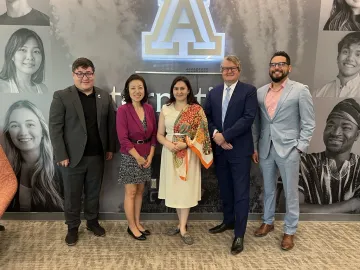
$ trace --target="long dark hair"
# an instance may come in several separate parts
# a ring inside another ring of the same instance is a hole
[[[334,0],[332,9],[328,20],[324,27],[324,30],[341,31],[360,31],[360,25],[355,19],[355,15],[354,15],[352,10],[349,5],[344,1],[346,0]]]
[[[173,93],[174,86],[180,81],[184,82],[189,90],[189,94],[187,96],[187,103],[190,105],[196,104],[200,105],[199,104],[194,95],[190,82],[187,77],[183,76],[177,76],[173,81],[171,85],[170,92],[170,99],[167,105],[169,105],[175,102],[176,101],[175,97]]]

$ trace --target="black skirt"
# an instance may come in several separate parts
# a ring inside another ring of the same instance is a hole
[[[139,184],[144,183],[151,180],[151,166],[148,168],[143,168],[139,166],[136,160],[133,156],[121,153],[119,171],[118,182],[122,184]]]

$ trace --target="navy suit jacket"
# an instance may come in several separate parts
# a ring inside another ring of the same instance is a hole
[[[224,87],[224,83],[211,90],[207,96],[205,107],[205,112],[208,120],[210,136],[212,136],[216,128],[224,136],[225,140],[233,146],[233,150],[225,150],[216,145],[215,150],[215,155],[224,154],[229,161],[236,161],[237,159],[252,155],[254,151],[253,145],[252,130],[251,128],[256,115],[258,106],[257,95],[257,91],[254,86],[238,81],[230,100],[227,110],[224,122],[224,126],[222,126],[222,103]]]

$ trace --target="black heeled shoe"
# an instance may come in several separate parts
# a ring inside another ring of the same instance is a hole
[[[145,235],[143,234],[139,235],[141,236],[136,237],[130,229],[128,226],[127,231],[129,235],[131,235],[134,239],[138,240],[143,241],[147,239]]]
[[[151,232],[149,230],[145,230],[143,231],[139,230],[143,235],[147,236],[151,235]]]

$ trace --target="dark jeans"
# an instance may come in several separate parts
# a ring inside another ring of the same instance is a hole
[[[84,156],[76,167],[72,168],[68,167],[67,168],[63,167],[62,171],[64,186],[65,210],[65,219],[69,229],[80,227],[79,226],[81,222],[80,218],[82,194],[84,190],[84,216],[87,221],[97,220],[99,211],[99,198],[103,176],[104,170],[104,160],[103,156]]]

